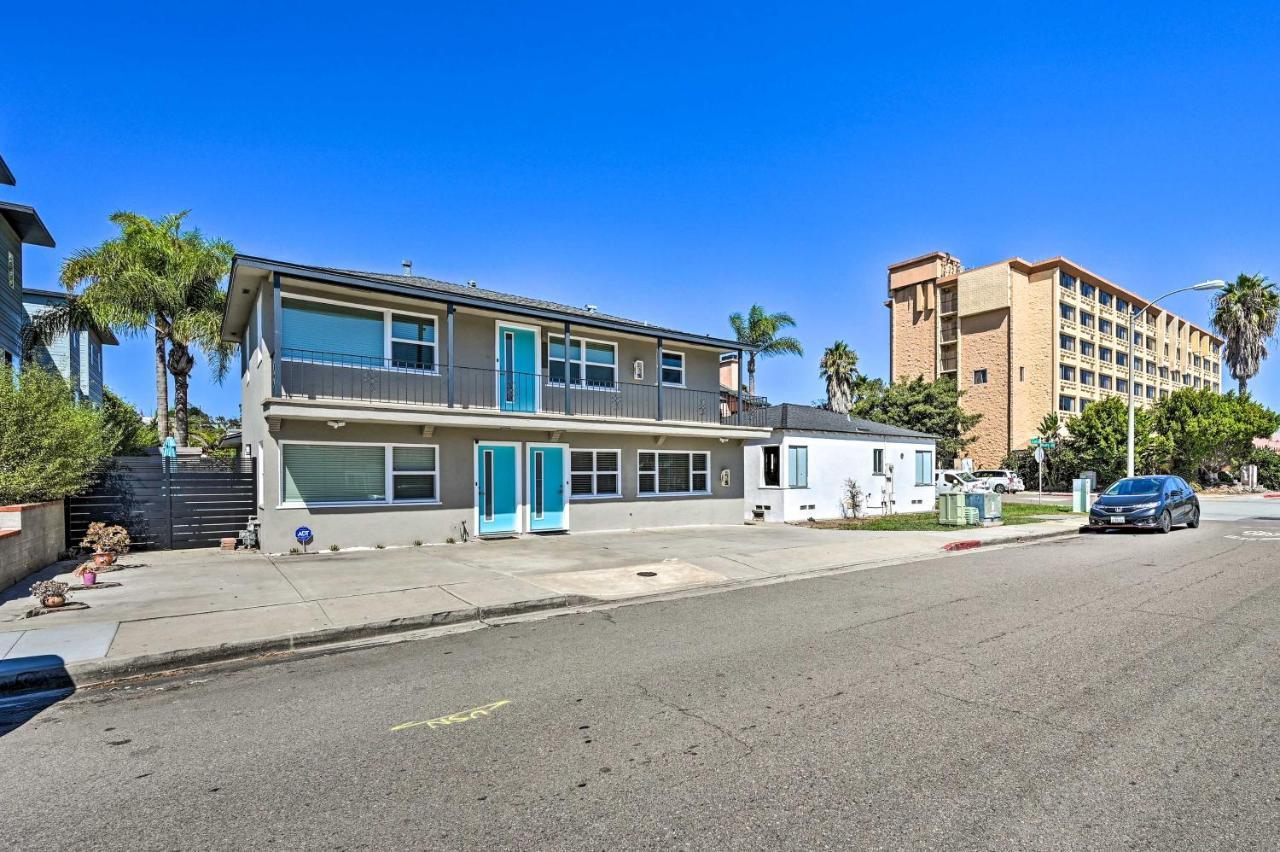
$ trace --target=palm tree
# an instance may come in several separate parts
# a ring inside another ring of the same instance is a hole
[[[1246,394],[1248,380],[1256,375],[1268,354],[1266,342],[1275,335],[1280,314],[1280,291],[1261,274],[1248,275],[1242,273],[1214,297],[1212,323],[1215,329],[1225,340],[1224,356],[1232,375],[1237,379],[1240,395]]]
[[[740,312],[732,313],[728,320],[736,335],[736,339],[749,350],[748,363],[748,393],[755,397],[755,376],[757,356],[764,358],[787,354],[803,356],[803,347],[797,338],[789,336],[778,337],[779,331],[796,325],[793,318],[785,312],[769,314],[758,304],[753,304],[745,318]]]
[[[182,230],[188,210],[155,220],[129,212],[117,212],[109,218],[122,232],[94,248],[79,250],[63,264],[60,280],[69,292],[84,283],[84,290],[57,308],[41,313],[26,331],[26,344],[34,346],[58,333],[88,322],[128,335],[152,333],[155,347],[155,380],[157,424],[161,439],[170,433],[167,378],[172,371],[180,398],[175,396],[174,436],[181,447],[187,444],[186,384],[193,364],[190,348],[193,344],[208,354],[218,379],[224,375],[231,350],[220,342],[217,330],[226,296],[218,286],[227,273],[235,249],[225,240],[205,239],[198,230]]]
[[[857,373],[858,356],[844,341],[838,340],[825,350],[819,365],[820,377],[826,381],[827,395],[826,407],[830,410],[843,414],[848,414],[852,406]]]

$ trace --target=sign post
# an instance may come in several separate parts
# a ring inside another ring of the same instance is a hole
[[[309,527],[301,526],[295,530],[295,538],[303,547],[303,552],[306,553],[307,545],[311,543],[314,539],[313,534]]]

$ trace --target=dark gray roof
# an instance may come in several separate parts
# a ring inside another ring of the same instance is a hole
[[[309,277],[319,280],[333,279],[334,283],[351,284],[363,281],[394,292],[421,291],[423,296],[456,301],[460,304],[485,304],[496,307],[509,307],[527,315],[578,320],[584,325],[654,336],[668,336],[675,340],[735,350],[742,345],[735,341],[710,335],[680,330],[555,302],[420,276],[400,275],[316,266],[309,266],[238,254],[233,261],[233,273],[238,264],[300,277]]]
[[[761,409],[763,422],[759,424],[775,429],[806,431],[818,431],[886,436],[937,439],[937,436],[899,427],[845,415],[811,406],[785,403]]]
[[[23,243],[48,247],[55,247],[53,238],[36,212],[32,207],[6,202],[0,202],[0,216],[8,222]]]
[[[2,157],[0,157],[0,184],[13,185],[17,185],[14,176]]]

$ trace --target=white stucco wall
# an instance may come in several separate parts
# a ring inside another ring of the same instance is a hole
[[[935,495],[932,483],[916,487],[914,478],[915,454],[919,449],[931,452],[936,466],[936,450],[934,440],[788,430],[775,430],[770,438],[750,440],[744,450],[744,516],[748,519],[762,511],[764,520],[779,522],[840,518],[845,479],[852,478],[859,484],[864,500],[864,515],[886,514],[886,490],[892,488],[892,512],[928,512],[934,509]],[[788,450],[790,446],[808,446],[808,488],[789,488]],[[763,446],[780,445],[780,487],[766,487],[763,483]],[[873,475],[873,449],[883,449],[886,474],[892,469],[892,485],[889,475]]]

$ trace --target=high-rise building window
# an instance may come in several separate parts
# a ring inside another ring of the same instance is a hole
[[[973,385],[985,385],[988,381],[988,373],[987,369],[979,369],[974,371],[973,376]]]
[[[1066,351],[1075,351],[1076,345],[1076,338],[1066,334],[1060,334],[1060,348]]]
[[[1075,409],[1075,398],[1067,395],[1061,395],[1059,399],[1059,410],[1065,412],[1073,412]]]
[[[1060,314],[1063,320],[1075,321],[1075,308],[1062,302],[1060,305]]]

